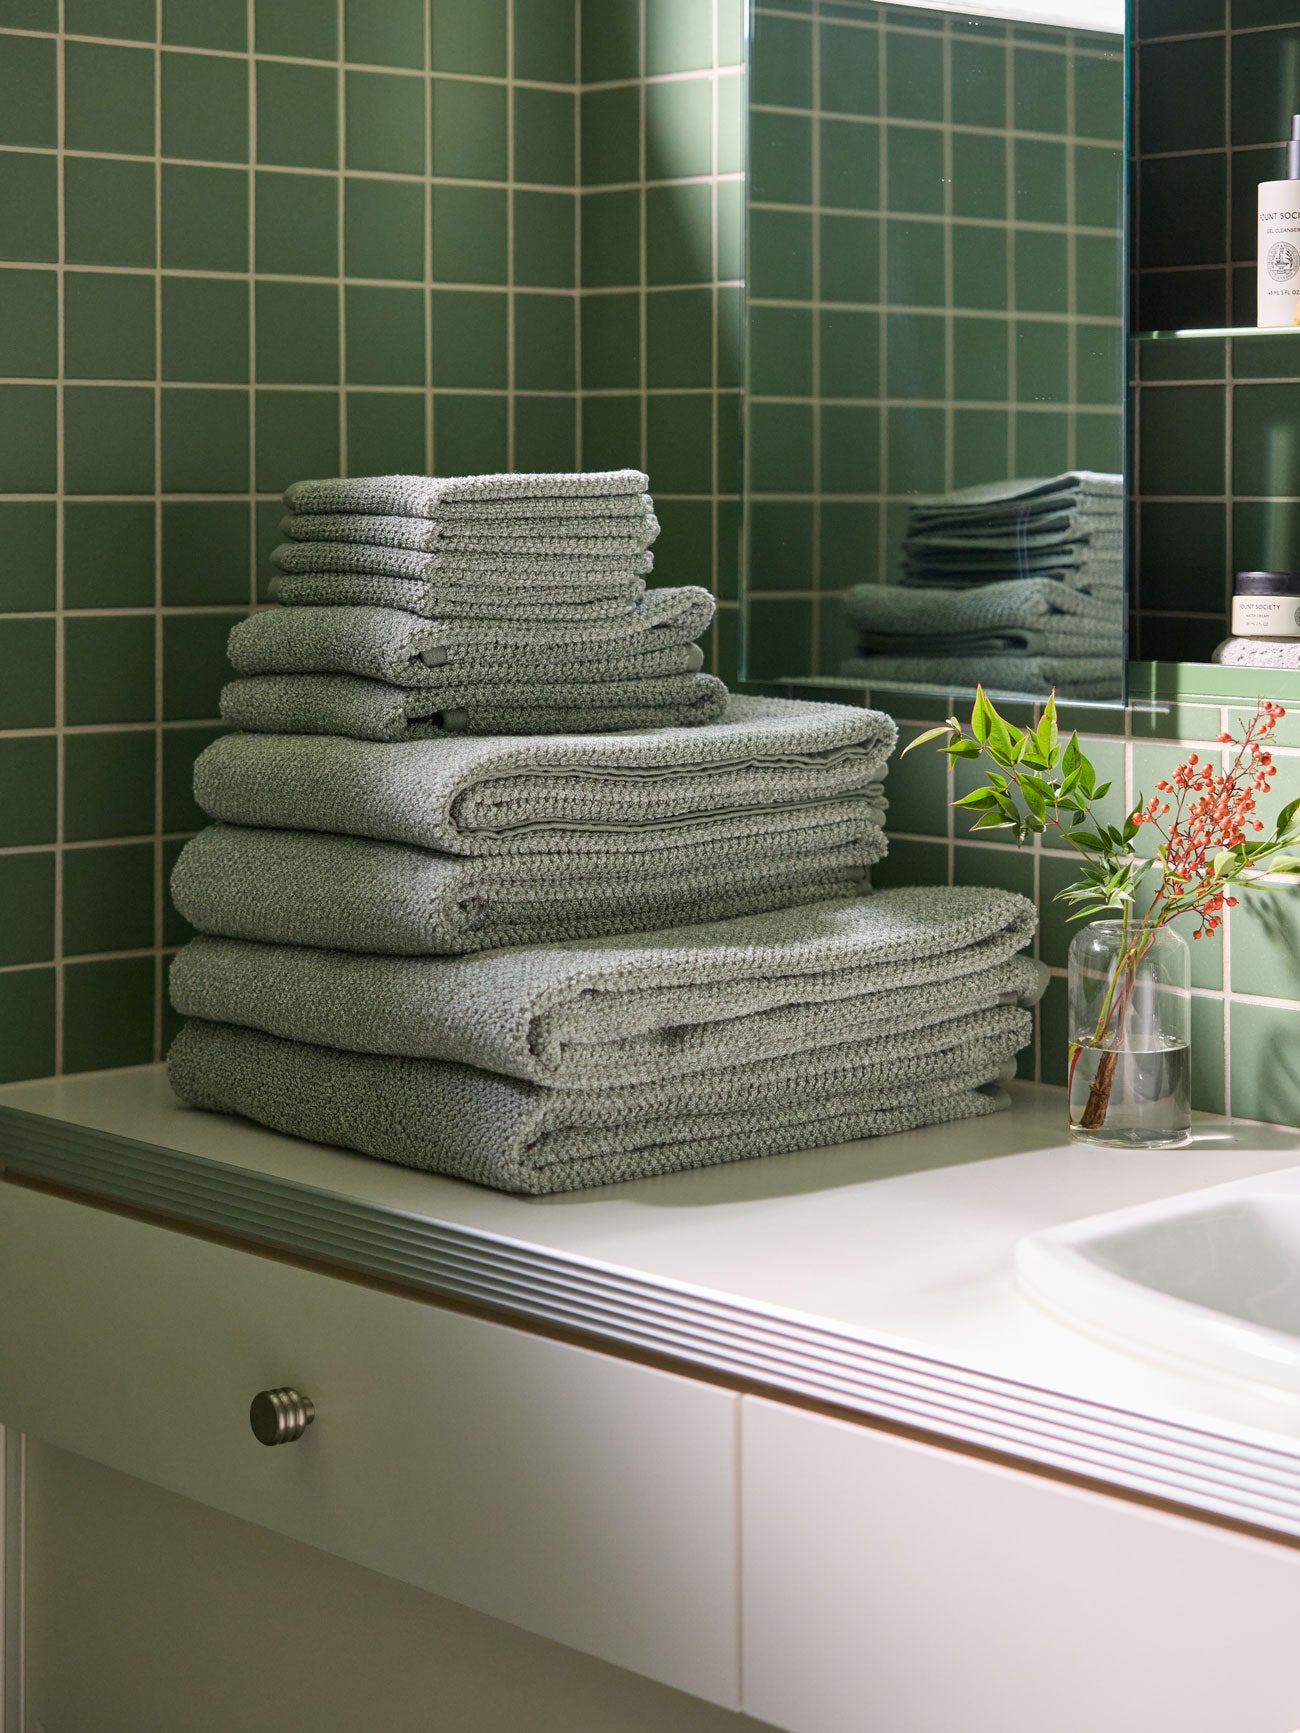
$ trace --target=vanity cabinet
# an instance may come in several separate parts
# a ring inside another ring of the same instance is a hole
[[[796,1733],[1151,1733],[1290,1733],[1300,1726],[1300,1551],[932,1446],[762,1400],[745,1398],[742,1423],[743,1511],[744,1702],[749,1715]]]
[[[737,1396],[717,1387],[7,1182],[0,1192],[0,1421],[46,1442],[718,1704],[739,1706]],[[249,1402],[259,1391],[286,1385],[311,1398],[317,1416],[297,1441],[267,1449],[250,1431]]]

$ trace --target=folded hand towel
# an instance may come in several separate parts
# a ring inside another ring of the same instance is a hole
[[[516,855],[459,857],[401,844],[317,833],[213,824],[185,844],[173,871],[170,890],[180,915],[200,932],[262,941],[381,954],[424,955],[456,954],[626,932],[649,922],[657,927],[712,920],[848,895],[865,888],[867,870],[884,856],[885,797],[875,788],[860,797],[802,809],[802,823],[765,836],[762,858],[715,842],[700,844],[683,829],[666,832],[658,849],[639,857],[632,875],[623,856]]]
[[[641,555],[658,537],[660,525],[652,512],[637,519],[547,520],[530,531],[522,531],[496,523],[447,526],[444,522],[394,516],[291,514],[283,519],[279,528],[288,539],[311,543],[329,542],[434,552],[449,558],[506,554],[525,559],[605,559]]]
[[[208,815],[235,823],[326,831],[410,843],[454,853],[644,853],[658,847],[665,827],[690,826],[700,839],[753,837],[756,850],[803,805],[855,795],[876,781],[897,737],[895,724],[881,713],[852,706],[733,695],[719,720],[699,727],[589,736],[544,736],[533,739],[455,739],[385,744],[331,738],[234,734],[216,740],[195,763],[195,796]]]
[[[1123,694],[1124,664],[1119,654],[1111,656],[1073,656],[1059,655],[921,656],[873,655],[850,658],[841,665],[842,676],[881,686],[921,684],[957,692],[981,684],[990,692],[1018,696],[1045,696],[1054,689],[1058,697],[1089,701],[1117,701]]]
[[[1058,511],[1078,506],[1117,508],[1124,499],[1123,475],[1076,470],[1045,478],[1023,478],[980,484],[917,500],[910,508],[909,521],[924,521],[950,513],[967,512],[994,515],[997,511],[1029,513]]]
[[[448,504],[535,499],[576,501],[590,510],[589,501],[645,495],[649,484],[645,473],[633,470],[576,473],[500,473],[447,478],[407,475],[301,481],[287,488],[284,501],[293,511],[330,513],[347,512],[424,517],[437,517]]]
[[[519,497],[504,499],[443,500],[436,510],[436,521],[449,527],[463,528],[472,525],[496,525],[518,534],[534,526],[548,524],[568,531],[570,526],[602,522],[615,529],[654,513],[654,501],[649,493],[616,494],[558,497]],[[310,514],[300,511],[294,514],[300,518]]]
[[[1027,629],[1105,638],[1120,628],[1123,618],[1122,595],[1092,597],[1050,580],[1032,579],[994,583],[973,588],[919,590],[896,585],[867,584],[853,589],[844,600],[848,617],[872,640],[965,639],[977,635],[992,635]]]
[[[405,611],[365,606],[293,606],[261,611],[238,623],[229,635],[228,659],[240,674],[346,674],[403,686],[443,689],[451,682],[489,684],[577,678],[584,682],[693,671],[701,665],[699,656],[682,656],[708,626],[715,606],[707,591],[695,588],[651,592],[633,611],[614,621],[579,624],[511,620],[488,622],[425,621]]]
[[[330,735],[371,742],[408,742],[443,736],[593,734],[612,730],[695,726],[715,720],[727,705],[728,689],[718,678],[697,671],[701,655],[698,646],[662,651],[655,660],[665,671],[675,660],[684,671],[633,673],[587,682],[538,679],[492,682],[425,668],[426,684],[409,688],[381,681],[333,674],[259,675],[229,683],[220,694],[221,718],[242,731],[283,735]]]
[[[562,1088],[621,1087],[924,1028],[1003,1003],[1033,1004],[1046,984],[1040,965],[1018,955],[1038,924],[1032,903],[996,889],[918,887],[711,923],[585,941],[445,958],[357,956],[336,951],[200,937],[178,953],[171,970],[172,1005],[182,1016],[253,1027],[284,1038],[353,1051],[447,1060]]]
[[[726,1072],[617,1089],[560,1092],[448,1062],[345,1053],[220,1024],[191,1021],[177,1035],[168,1058],[169,1079],[178,1096],[192,1106],[242,1115],[282,1132],[358,1150],[381,1160],[452,1175],[501,1189],[538,1194],[624,1181],[981,1115],[1005,1106],[1011,1055],[1029,1040],[1033,1023],[1027,1011],[1003,1007],[920,1032],[735,1068]]]

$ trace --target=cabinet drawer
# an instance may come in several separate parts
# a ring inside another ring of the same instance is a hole
[[[0,1200],[0,1420],[44,1440],[694,1694],[734,1708],[738,1700],[737,1397],[706,1385],[3,1182]],[[248,1402],[259,1389],[291,1385],[313,1399],[317,1419],[296,1443],[266,1449],[249,1430]]]
[[[1289,1733],[1300,1725],[1300,1552],[944,1450],[754,1399],[743,1402],[744,1706],[748,1714],[800,1733],[1151,1733]]]

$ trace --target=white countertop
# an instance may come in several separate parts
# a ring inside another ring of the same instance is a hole
[[[1011,1255],[1022,1234],[1089,1215],[1300,1164],[1300,1142],[1291,1131],[1203,1117],[1188,1148],[1132,1152],[1069,1144],[1061,1090],[1017,1084],[1011,1113],[866,1142],[546,1198],[513,1197],[271,1133],[245,1122],[186,1109],[172,1098],[159,1067],[0,1088],[0,1164],[216,1227],[236,1221],[207,1200],[240,1189],[238,1232],[290,1251],[329,1246],[339,1222],[363,1211],[376,1262],[350,1227],[338,1261],[385,1276],[408,1268],[422,1285],[796,1392],[1300,1534],[1300,1401],[1148,1361],[1093,1341],[1043,1312],[1016,1287]],[[111,1178],[121,1151],[152,1146],[129,1194]],[[38,1128],[1,1110],[41,1116]]]

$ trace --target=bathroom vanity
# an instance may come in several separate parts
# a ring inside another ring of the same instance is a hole
[[[1020,1085],[1013,1113],[894,1138],[542,1200],[499,1195],[178,1108],[153,1068],[0,1090],[0,1419],[7,1431],[6,1733],[237,1733],[244,1728],[679,1733],[768,1725],[804,1733],[1137,1733],[1290,1733],[1300,1722],[1300,1396],[1128,1352],[1050,1315],[1016,1284],[1016,1243],[1054,1225],[1297,1164],[1293,1134],[1207,1119],[1189,1148],[1133,1154],[1065,1146],[1058,1092]]]

